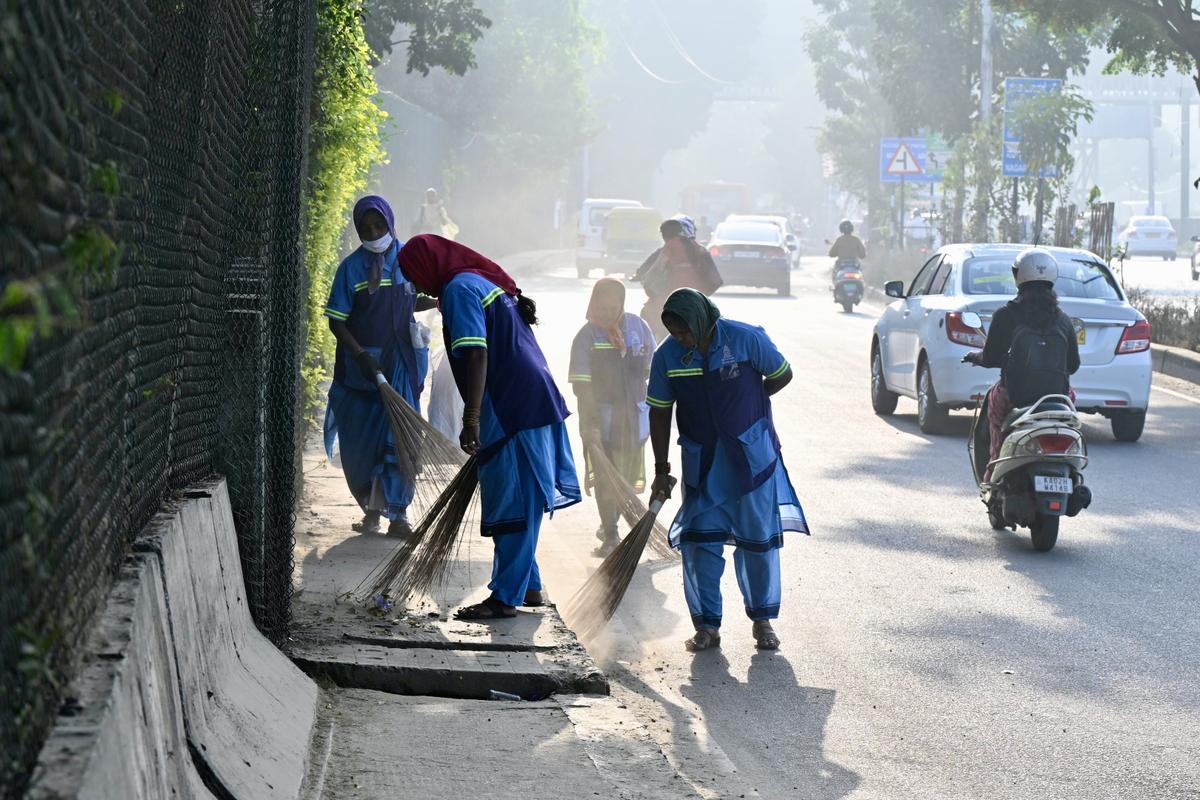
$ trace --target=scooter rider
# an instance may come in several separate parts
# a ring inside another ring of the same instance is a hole
[[[854,224],[848,219],[843,219],[839,225],[840,236],[832,244],[828,255],[835,259],[832,276],[835,280],[839,262],[846,260],[858,261],[866,258],[866,251],[865,246],[861,239],[854,234]]]
[[[1020,252],[1012,267],[1018,295],[994,314],[983,351],[968,352],[963,361],[983,367],[1001,369],[1001,378],[988,394],[988,419],[990,431],[990,461],[995,461],[1000,448],[1003,423],[1013,409],[1028,406],[1050,393],[1073,396],[1068,379],[1080,366],[1077,334],[1070,318],[1059,308],[1053,285],[1058,276],[1057,262],[1049,251],[1037,247]]]

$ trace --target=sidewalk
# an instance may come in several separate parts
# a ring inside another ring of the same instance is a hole
[[[383,535],[358,535],[349,528],[362,514],[347,492],[341,470],[327,463],[318,438],[311,437],[304,456],[305,494],[296,525],[294,621],[290,656],[325,688],[303,798],[324,798],[417,796],[427,798],[477,796],[526,800],[568,797],[680,798],[697,796],[669,765],[658,745],[625,706],[608,696],[608,681],[553,608],[521,609],[517,617],[488,625],[447,619],[457,606],[485,598],[491,563],[491,545],[474,531],[464,531],[462,560],[455,564],[445,587],[410,608],[380,612],[344,598],[397,544]],[[491,690],[521,697],[522,701],[487,701]]]

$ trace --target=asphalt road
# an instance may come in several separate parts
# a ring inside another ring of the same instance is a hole
[[[903,400],[894,418],[875,417],[868,402],[868,346],[877,308],[845,316],[831,301],[820,278],[826,259],[807,259],[795,277],[796,297],[724,289],[715,298],[726,317],[763,324],[791,362],[797,379],[773,401],[786,463],[815,533],[789,538],[783,553],[784,605],[777,627],[784,644],[777,654],[756,654],[731,568],[724,578],[726,610],[722,650],[692,655],[681,647],[690,630],[678,564],[644,564],[610,632],[588,647],[605,660],[621,696],[648,726],[680,773],[706,796],[805,798],[1200,798],[1200,575],[1195,565],[1200,537],[1200,392],[1167,378],[1156,384],[1146,434],[1138,444],[1116,444],[1104,419],[1088,420],[1093,508],[1063,523],[1057,548],[1046,555],[1032,551],[1027,535],[991,531],[972,484],[964,445],[971,415],[957,411],[952,435],[930,438],[917,430],[914,402]],[[590,282],[578,281],[568,263],[521,283],[538,302],[544,320],[538,334],[556,375],[565,376],[569,342],[582,321]],[[561,603],[593,567],[595,508],[589,501],[561,513],[544,530],[539,556],[554,599]],[[636,312],[641,295],[633,289],[628,306]]]

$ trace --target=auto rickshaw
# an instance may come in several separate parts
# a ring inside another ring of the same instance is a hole
[[[605,245],[604,268],[606,274],[617,272],[633,273],[649,255],[662,244],[659,228],[663,218],[657,210],[648,208],[615,208],[606,215],[605,222],[604,239]]]

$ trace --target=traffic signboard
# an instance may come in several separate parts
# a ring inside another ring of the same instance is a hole
[[[1029,174],[1027,166],[1021,156],[1020,149],[1021,140],[1018,132],[1012,128],[1013,115],[1019,108],[1021,103],[1027,99],[1060,92],[1064,82],[1059,79],[1037,78],[1017,78],[1009,77],[1004,80],[1004,116],[1002,173],[1004,177],[1025,177]],[[1057,168],[1052,166],[1043,168],[1039,177],[1057,177]]]
[[[940,180],[941,176],[932,172],[927,168],[928,152],[926,140],[921,137],[894,137],[880,139],[880,181],[885,182],[934,182]]]

